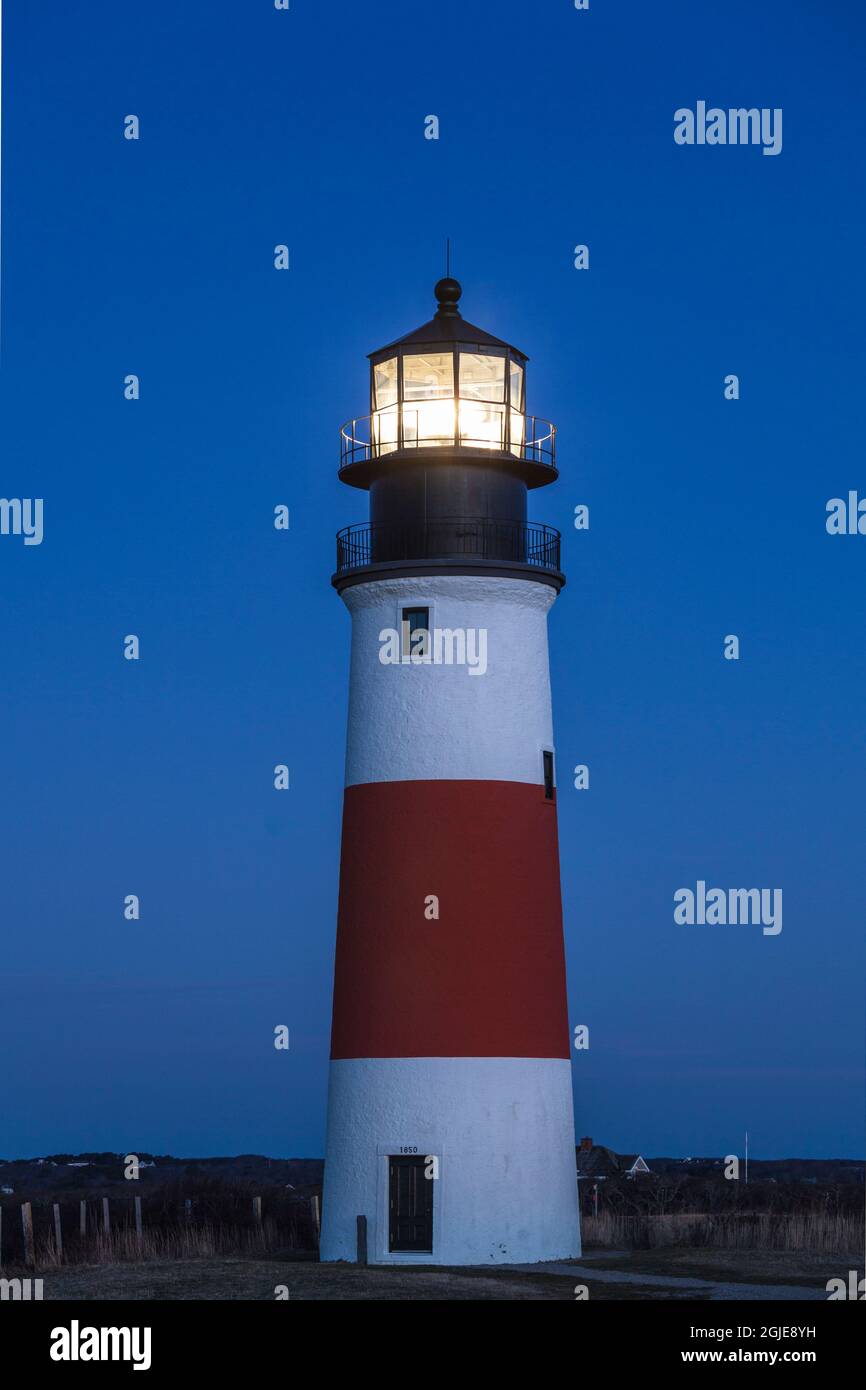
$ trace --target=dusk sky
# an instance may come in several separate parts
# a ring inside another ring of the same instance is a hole
[[[549,618],[570,1025],[588,1024],[591,1047],[573,1055],[577,1135],[645,1156],[740,1154],[747,1128],[753,1157],[857,1157],[863,1142],[866,537],[827,534],[827,501],[866,489],[863,447],[864,10],[852,0],[696,3],[445,0],[432,7],[293,0],[287,13],[268,0],[3,4],[2,331],[0,366],[0,495],[44,499],[43,544],[0,534],[0,658],[2,665],[0,1158],[82,1150],[323,1155],[349,652],[349,617],[330,585],[336,530],[366,517],[366,495],[338,483],[339,424],[369,409],[366,354],[431,318],[448,236],[466,318],[528,352],[527,408],[556,422],[560,481],[530,498],[534,519],[560,528],[567,583]],[[675,144],[674,111],[697,105],[783,109],[783,149]],[[676,924],[673,894],[697,884],[783,890],[783,929]],[[140,895],[141,921],[124,920],[125,895]],[[126,374],[140,375],[141,400],[123,399]],[[573,789],[574,765],[590,766],[590,790]],[[291,790],[274,790],[275,764],[290,767]],[[290,507],[290,531],[273,529],[276,505]],[[739,635],[740,660],[723,658],[725,635]],[[290,1051],[273,1049],[277,1024],[290,1027]],[[576,505],[590,506],[589,531],[573,529]],[[140,636],[141,660],[122,657],[129,633]],[[275,245],[289,246],[290,270],[274,269]],[[574,269],[575,245],[589,246],[589,270]],[[140,139],[124,139],[126,115],[140,117]],[[739,376],[740,399],[724,399],[727,375]],[[432,113],[441,138],[423,138]]]

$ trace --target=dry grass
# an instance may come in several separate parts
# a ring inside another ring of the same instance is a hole
[[[799,1251],[835,1255],[855,1254],[863,1249],[863,1223],[857,1217],[845,1214],[832,1215],[807,1213],[794,1215],[749,1214],[745,1213],[711,1214],[626,1215],[602,1211],[598,1216],[585,1216],[582,1220],[584,1243],[589,1247],[652,1249],[675,1247],[707,1248],[732,1250]]]
[[[42,1271],[72,1264],[109,1265],[126,1262],[181,1261],[212,1258],[225,1255],[260,1256],[285,1247],[285,1242],[274,1223],[264,1220],[260,1226],[203,1225],[167,1227],[143,1231],[140,1239],[134,1230],[123,1228],[107,1233],[99,1231],[83,1245],[79,1243],[64,1250],[64,1258],[59,1260],[53,1235],[49,1235],[37,1248],[37,1267]]]

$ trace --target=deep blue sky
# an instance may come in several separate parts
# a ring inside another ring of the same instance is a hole
[[[337,425],[366,407],[366,353],[429,318],[448,234],[468,318],[529,352],[529,408],[557,421],[562,480],[533,499],[535,517],[562,529],[568,582],[550,622],[571,1022],[590,1024],[592,1049],[575,1057],[577,1130],[622,1150],[689,1155],[740,1151],[748,1127],[755,1157],[857,1155],[863,1142],[864,537],[828,537],[825,502],[866,484],[863,456],[863,10],[854,0],[699,3],[525,2],[296,0],[285,14],[266,0],[32,5],[4,4],[2,495],[45,498],[44,544],[0,536],[2,986],[0,991],[0,1157],[80,1148],[318,1156],[323,1148],[350,620],[329,586],[335,530],[364,516],[364,496],[337,483]],[[784,108],[783,152],[674,145],[673,111],[697,103]],[[696,882],[784,889],[784,931],[676,926],[672,893]],[[567,769],[588,762],[592,789],[573,791]],[[122,660],[122,636],[140,634],[142,661]],[[293,790],[273,791],[272,767],[289,763]],[[141,923],[124,921],[123,896],[141,894]],[[141,374],[142,400],[123,401],[126,373]],[[290,505],[291,532],[272,530],[272,508]],[[722,660],[723,636],[740,635],[741,661]],[[590,272],[572,269],[575,243],[590,244]],[[592,508],[588,534],[570,526],[578,502]],[[273,246],[290,245],[292,270],[273,270]],[[277,1023],[292,1029],[288,1055],[271,1046]],[[141,117],[139,143],[121,138],[127,113]],[[740,375],[741,400],[723,400],[723,377]],[[422,138],[428,113],[441,119],[439,143]]]

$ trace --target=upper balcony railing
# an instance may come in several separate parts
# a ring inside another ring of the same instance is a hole
[[[468,449],[510,454],[518,459],[555,469],[556,428],[550,421],[511,410],[501,404],[460,400],[425,402],[416,407],[404,404],[400,410],[395,406],[346,422],[341,429],[341,468],[384,458],[390,454],[421,449]]]
[[[360,523],[343,528],[337,535],[337,575],[355,569],[386,564],[423,562],[431,560],[500,562],[559,572],[561,535],[555,528],[539,523],[460,517],[417,521],[372,524]]]

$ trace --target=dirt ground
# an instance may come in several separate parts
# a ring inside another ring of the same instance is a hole
[[[858,1262],[851,1258],[769,1251],[736,1251],[680,1248],[648,1251],[589,1251],[580,1262],[580,1272],[543,1269],[404,1267],[361,1268],[348,1264],[325,1264],[277,1254],[266,1258],[227,1256],[193,1260],[71,1266],[42,1272],[45,1300],[107,1301],[120,1300],[275,1300],[280,1286],[286,1289],[290,1300],[420,1301],[543,1300],[574,1301],[576,1284],[586,1284],[589,1299],[608,1301],[684,1299],[702,1301],[717,1296],[710,1283],[685,1288],[659,1287],[651,1282],[654,1275],[731,1284],[782,1286],[823,1290],[829,1277],[845,1276]],[[628,1283],[605,1283],[603,1270],[628,1275]],[[767,1287],[766,1297],[779,1297]],[[601,1278],[591,1278],[596,1268]]]
[[[504,1300],[574,1300],[576,1279],[571,1275],[536,1274],[500,1269],[461,1269],[429,1267],[364,1269],[353,1265],[234,1257],[220,1257],[198,1260],[103,1266],[74,1266],[43,1272],[45,1300],[275,1300],[277,1286],[286,1286],[290,1300],[387,1300],[446,1301]],[[636,1284],[626,1288],[585,1281],[590,1299],[624,1301],[687,1296]]]
[[[863,1256],[835,1256],[805,1252],[713,1249],[694,1247],[668,1249],[621,1251],[588,1250],[581,1262],[602,1269],[627,1271],[632,1274],[669,1275],[730,1282],[761,1283],[807,1287],[824,1287],[831,1277],[848,1277],[848,1270],[858,1268],[858,1277],[864,1277]]]

